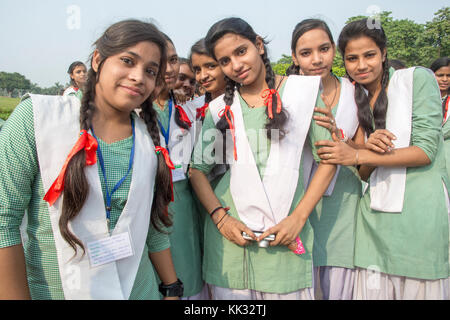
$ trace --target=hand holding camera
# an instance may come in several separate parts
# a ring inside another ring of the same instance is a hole
[[[275,240],[275,236],[274,234],[270,234],[263,239],[258,242],[258,246],[262,248],[266,248],[268,247],[270,242]],[[247,240],[254,241],[254,239],[246,233],[244,231],[242,234],[243,238]],[[255,236],[259,238],[263,233],[264,232],[252,231],[255,235]]]

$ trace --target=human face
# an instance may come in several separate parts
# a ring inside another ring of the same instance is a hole
[[[79,88],[80,87],[86,82],[86,67],[83,65],[79,65],[77,66],[76,66],[70,75],[71,79],[73,79]]]
[[[444,66],[435,71],[435,76],[436,78],[441,92],[445,94],[446,95],[449,88],[450,76],[450,66]]]
[[[95,102],[97,107],[104,112],[114,112],[128,114],[133,110],[141,105],[148,98],[155,88],[156,81],[160,65],[161,55],[159,47],[154,43],[145,41],[132,46],[117,54],[106,58],[99,72],[99,66],[102,58],[97,50],[94,53],[92,66],[93,70],[100,73],[98,81],[96,84],[96,93]]]
[[[166,84],[169,89],[174,89],[178,78],[178,74],[180,69],[180,65],[178,56],[174,46],[171,42],[167,41],[167,65],[166,69],[165,78],[164,79]]]
[[[188,65],[184,63],[180,65],[180,71],[179,71],[177,83],[175,87],[176,89],[180,89],[182,90],[184,95],[188,97],[192,97],[194,94],[196,81],[193,73],[189,66],[190,65]]]
[[[217,41],[214,48],[214,53],[222,70],[225,75],[234,81],[239,83],[244,86],[251,85],[261,78],[265,79],[265,70],[261,55],[264,54],[264,47],[261,39],[259,37],[255,44],[246,38],[229,32]]]
[[[193,53],[191,57],[194,72],[196,81],[208,92],[216,96],[220,95],[224,91],[226,84],[225,80],[225,76],[218,64],[213,58],[207,55]]]
[[[314,29],[303,34],[297,41],[295,50],[292,54],[293,62],[303,71],[305,75],[309,75],[320,76],[324,78],[330,75],[330,71],[332,67],[335,54],[335,45],[331,43],[331,41],[327,33],[321,29]]]
[[[382,63],[386,60],[386,50],[381,51],[375,42],[371,38],[364,36],[348,41],[346,48],[345,47],[344,60],[346,69],[351,78],[357,82],[367,87],[369,86],[376,85],[381,82],[383,71]]]

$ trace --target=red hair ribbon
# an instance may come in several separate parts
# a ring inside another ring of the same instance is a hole
[[[197,108],[196,111],[197,112],[196,115],[196,119],[204,119],[206,115],[206,112],[208,108],[209,104],[207,103],[205,103],[201,108]]]
[[[86,166],[92,165],[97,162],[97,157],[96,153],[98,145],[97,140],[89,134],[86,130],[81,130],[79,138],[70,152],[58,176],[50,188],[44,196],[43,200],[48,202],[51,207],[54,204],[64,189],[65,175],[67,168],[68,164],[75,154],[77,154],[80,150],[84,149],[86,158]]]
[[[160,146],[156,146],[155,148],[155,152],[158,154],[161,152],[165,160],[166,165],[167,165],[170,170],[170,182],[172,191],[171,198],[171,202],[175,201],[174,200],[173,184],[172,179],[173,181],[172,174],[172,170],[176,168],[175,167],[169,156],[168,150]]]
[[[234,115],[229,105],[226,105],[225,108],[220,111],[218,115],[221,119],[224,115],[229,126],[231,133],[233,142],[234,154],[234,158],[237,162],[237,154],[235,136],[234,117]],[[231,120],[228,116],[228,112],[229,112],[231,116]]]
[[[273,114],[272,110],[273,104],[273,95],[276,95],[277,99],[277,109],[276,111],[278,115],[281,111],[281,107],[282,105],[280,96],[277,90],[273,89],[267,89],[262,92],[262,98],[265,99],[264,104],[267,106],[268,110],[268,114],[270,119],[273,119]]]
[[[175,108],[179,110],[181,118],[181,120],[189,126],[189,129],[192,125],[192,123],[184,110],[181,106],[177,105],[175,105]]]

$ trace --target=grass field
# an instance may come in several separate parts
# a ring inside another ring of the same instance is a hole
[[[20,102],[20,98],[16,98],[0,97],[0,118],[6,120],[14,109],[19,103]]]

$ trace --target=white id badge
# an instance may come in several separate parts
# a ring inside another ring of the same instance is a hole
[[[175,182],[180,181],[186,179],[186,174],[185,176],[184,170],[182,165],[175,165],[175,169],[172,170],[172,181]]]
[[[87,247],[91,268],[93,268],[113,262],[119,260],[132,256],[134,254],[130,237],[129,232],[125,232],[112,236],[93,241],[87,243]]]

